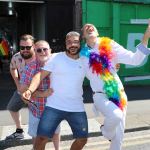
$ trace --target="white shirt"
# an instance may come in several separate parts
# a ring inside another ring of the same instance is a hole
[[[83,96],[83,91],[82,86],[85,75],[86,74],[85,69],[83,63],[80,58],[75,60],[67,56],[65,52],[60,52],[62,53],[57,53],[52,55],[52,56],[48,62],[44,67],[43,69],[47,71],[51,72],[50,78],[51,82],[51,87],[54,91],[54,93],[50,96],[48,97],[46,105],[47,106],[57,109],[65,111],[74,112],[83,112],[84,110],[84,106],[83,99],[82,94]]]
[[[116,72],[115,65],[118,63],[134,65],[138,65],[143,61],[146,56],[141,50],[139,46],[139,48],[135,48],[138,50],[134,53],[131,51],[127,50],[117,43],[113,41],[112,41],[111,45],[112,45],[113,54],[112,65],[113,66],[111,70],[111,72],[114,76],[118,83],[119,88],[123,89],[123,86],[121,81]],[[89,68],[89,60],[88,58],[83,56],[82,58],[84,62],[84,64],[87,69],[87,75],[86,75],[89,80],[90,80],[90,84],[93,91],[99,91],[104,92],[103,89],[104,82],[101,80],[100,76],[95,73],[93,73],[91,68]],[[91,51],[98,53],[99,53],[98,47],[99,45],[98,40],[95,46]]]

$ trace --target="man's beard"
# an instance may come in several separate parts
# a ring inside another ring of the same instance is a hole
[[[28,59],[32,58],[32,54],[31,53],[27,55],[25,55],[21,53],[22,58],[27,59]]]
[[[71,47],[68,49],[66,49],[68,53],[72,55],[76,55],[79,54],[80,50],[80,48],[76,47]],[[69,49],[74,48],[79,49],[74,53],[73,53],[69,51],[73,51]]]

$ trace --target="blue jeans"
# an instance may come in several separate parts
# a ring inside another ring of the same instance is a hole
[[[52,138],[58,125],[60,124],[62,120],[66,120],[70,126],[72,130],[74,139],[75,138],[87,138],[88,136],[88,126],[87,117],[85,112],[68,112],[56,109],[49,107],[46,106],[39,123],[37,134],[37,136],[45,136],[51,138]]]

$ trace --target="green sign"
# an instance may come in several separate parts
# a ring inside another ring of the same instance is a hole
[[[117,3],[113,1],[90,0],[89,0],[83,0],[82,3],[83,12],[82,16],[82,20],[83,24],[88,23],[90,23],[94,24],[97,28],[99,32],[100,36],[107,36],[113,39],[117,42],[125,47],[125,48],[134,52],[136,49],[136,45],[140,42],[142,38],[148,23],[148,19],[150,18],[150,4],[136,3],[120,3],[124,1],[122,0]],[[126,65],[122,64],[121,67],[119,71],[119,75],[124,83],[127,84],[150,84],[150,58],[146,56],[146,58],[143,62],[143,63],[138,66],[134,67],[136,66]],[[142,0],[141,2],[146,2]]]

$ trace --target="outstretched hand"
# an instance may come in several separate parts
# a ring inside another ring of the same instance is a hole
[[[148,21],[148,26],[144,34],[142,41],[142,42],[146,47],[148,45],[148,41],[150,37],[150,18]]]
[[[31,94],[32,94],[30,90],[26,90],[26,91],[22,93],[22,99],[26,100],[30,100],[31,96]]]
[[[147,36],[147,38],[150,38],[150,20],[149,18],[148,25],[148,26],[145,33],[145,36]]]

